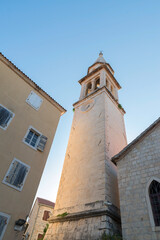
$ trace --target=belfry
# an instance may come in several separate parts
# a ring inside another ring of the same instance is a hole
[[[74,115],[69,139],[65,158],[54,212],[54,216],[49,219],[49,227],[45,239],[50,240],[86,240],[90,239],[95,240],[101,239],[102,233],[121,232],[119,209],[119,200],[117,178],[117,171],[116,166],[109,160],[116,154],[127,145],[126,132],[125,133],[124,117],[125,111],[119,103],[118,96],[118,91],[121,87],[115,78],[113,69],[105,60],[101,51],[98,58],[88,69],[87,75],[80,80],[81,92],[79,100],[73,104],[74,108]]]

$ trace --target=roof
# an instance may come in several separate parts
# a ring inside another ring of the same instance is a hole
[[[139,141],[140,141],[148,135],[151,131],[157,127],[160,122],[160,118],[159,118],[144,131],[136,138],[121,151],[116,155],[113,157],[112,157],[111,161],[116,164],[117,162],[121,160],[122,156],[123,157],[131,151],[135,146],[135,145],[139,143]]]
[[[115,78],[107,67],[107,65],[105,64],[103,64],[91,72],[89,73],[81,79],[79,81],[80,84],[89,77],[93,75],[97,72],[103,68],[105,69],[112,79],[118,88],[119,89],[121,89],[121,87],[117,80]]]
[[[100,51],[99,56],[95,62],[96,63],[106,63],[105,59],[103,57],[103,53],[101,52]]]
[[[14,64],[0,52],[0,60],[4,63],[10,68],[17,74],[26,82],[34,88],[45,98],[55,106],[61,113],[61,115],[65,113],[67,111],[57,102],[49,95],[42,89],[32,80],[24,73]]]
[[[55,203],[48,200],[37,197],[37,200],[39,204],[50,206],[54,208],[55,204]]]

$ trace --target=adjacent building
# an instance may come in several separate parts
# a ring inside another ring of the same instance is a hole
[[[125,112],[119,102],[118,96],[118,92],[121,87],[114,75],[114,70],[105,60],[101,52],[98,58],[93,65],[88,68],[87,75],[82,78],[79,82],[81,86],[81,90],[80,99],[73,105],[75,110],[67,149],[57,196],[55,207],[54,214],[49,220],[49,227],[45,239],[48,240],[67,240],[76,239],[83,240],[90,239],[95,240],[100,239],[103,233],[121,232],[119,209],[119,202],[117,176],[117,167],[111,162],[111,158],[122,149],[126,146],[127,142],[124,121],[124,116]]]
[[[118,180],[120,199],[120,204],[123,236],[125,240],[160,240],[160,118],[159,118],[140,135],[126,147],[118,154],[111,159],[117,165],[118,169]]]
[[[40,180],[49,152],[56,130],[60,117],[66,110],[52,98],[35,83],[4,56],[0,52],[0,240],[20,240],[23,232],[22,231],[25,221],[28,215],[38,187]]]
[[[35,202],[30,214],[29,218],[28,227],[25,234],[26,238],[24,239],[33,240],[40,240],[43,238],[44,234],[44,230],[47,229],[48,225],[47,219],[53,215],[53,211],[55,204],[52,202],[38,197]]]

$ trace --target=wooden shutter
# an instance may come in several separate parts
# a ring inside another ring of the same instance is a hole
[[[2,233],[4,229],[4,228],[7,223],[7,218],[4,216],[0,216],[0,238]]]
[[[49,217],[50,212],[46,210],[45,212],[44,210],[43,219],[43,220],[47,221],[47,220]]]
[[[39,142],[37,146],[37,149],[42,152],[43,152],[48,138],[46,136],[42,135],[40,138]]]
[[[38,236],[37,240],[43,240],[43,234],[38,234]]]
[[[12,113],[11,113],[6,109],[1,106],[0,107],[0,124],[2,127],[6,127],[8,122],[12,116]]]

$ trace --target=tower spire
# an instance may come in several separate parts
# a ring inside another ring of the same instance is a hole
[[[106,63],[106,62],[103,56],[103,51],[100,51],[99,56],[95,62],[96,63]]]

